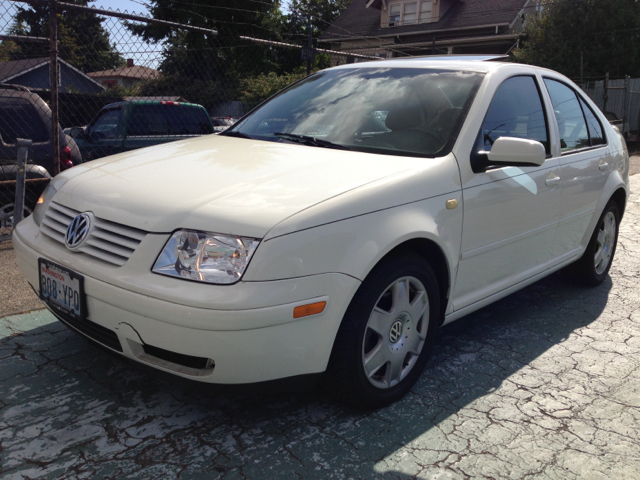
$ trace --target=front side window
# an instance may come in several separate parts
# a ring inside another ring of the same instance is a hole
[[[490,151],[493,144],[500,137],[513,137],[538,141],[544,145],[548,155],[550,151],[549,147],[547,123],[540,94],[533,76],[517,76],[505,80],[497,89],[486,116],[479,135],[478,150]]]
[[[120,115],[122,111],[121,107],[116,109],[110,109],[102,112],[98,118],[93,123],[90,128],[90,136],[94,139],[113,139],[117,137],[118,127]]]
[[[545,79],[544,81],[550,96],[553,106],[555,115],[559,129],[561,152],[566,152],[591,146],[586,120],[576,92],[562,83],[551,79]]]
[[[415,68],[366,68],[359,68],[323,71],[308,77],[290,87],[260,107],[223,134],[277,142],[294,142],[314,146],[345,149],[382,154],[428,157],[442,156],[449,153],[483,77],[483,73]]]

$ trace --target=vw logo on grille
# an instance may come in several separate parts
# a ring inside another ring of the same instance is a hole
[[[91,219],[89,215],[85,213],[82,213],[74,218],[68,226],[65,237],[65,245],[70,249],[76,248],[84,242],[88,235],[91,224]]]
[[[395,343],[401,338],[403,330],[403,322],[401,321],[396,321],[391,327],[389,335],[389,339],[391,343]]]

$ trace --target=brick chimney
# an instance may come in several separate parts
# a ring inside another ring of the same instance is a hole
[[[134,66],[134,59],[127,59],[127,67],[130,68]]]

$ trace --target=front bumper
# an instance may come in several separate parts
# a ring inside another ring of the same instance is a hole
[[[38,257],[44,257],[84,274],[88,316],[88,325],[71,325],[74,329],[124,356],[167,372],[208,383],[229,384],[253,383],[325,371],[339,325],[350,300],[361,283],[357,280],[344,274],[326,274],[269,282],[243,282],[230,286],[199,285],[179,279],[167,278],[150,273],[150,262],[141,273],[140,268],[145,262],[144,258],[153,259],[158,251],[136,252],[124,267],[101,267],[96,261],[70,252],[42,235],[30,216],[15,229],[13,241],[19,268],[31,285],[38,291]],[[326,309],[320,314],[298,319],[293,319],[293,309],[297,306],[318,301],[327,301]],[[194,368],[192,363],[180,361],[184,356],[211,359],[207,364]],[[96,329],[106,335],[115,335],[122,349],[95,333]],[[208,298],[191,299],[195,292],[209,292]],[[133,279],[140,280],[134,292],[127,283]],[[167,236],[156,239],[149,239],[150,243],[161,244]],[[167,293],[167,280],[173,284],[173,292]],[[154,281],[159,283],[158,289],[153,291]],[[186,304],[175,301],[182,298]],[[168,355],[157,352],[168,352],[175,355]],[[184,288],[185,296],[179,296]]]

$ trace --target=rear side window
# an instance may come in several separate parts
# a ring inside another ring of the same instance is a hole
[[[549,153],[548,130],[541,97],[534,78],[530,76],[517,76],[505,80],[498,88],[487,113],[480,134],[480,143],[485,151],[490,151],[493,144],[500,137],[513,137],[538,141],[544,145],[547,153]]]
[[[207,114],[203,109],[196,107],[183,107],[176,105],[148,104],[150,105],[135,105],[133,109],[133,114],[130,122],[129,135],[151,136],[162,135],[189,135],[187,134],[199,135],[213,133],[211,122]]]
[[[562,153],[591,146],[599,145],[604,143],[604,137],[601,125],[589,107],[579,97],[575,91],[563,83],[549,79],[544,80],[549,93],[558,125]]]
[[[15,144],[17,138],[31,139],[34,142],[45,142],[49,140],[49,135],[46,128],[34,106],[27,100],[23,98],[2,97],[0,100],[0,133],[5,144]]]
[[[591,145],[592,146],[602,145],[606,143],[604,136],[602,125],[591,108],[579,97],[580,103],[582,107],[583,111],[585,115],[588,128],[588,132],[590,137]]]

